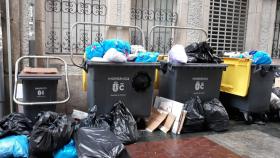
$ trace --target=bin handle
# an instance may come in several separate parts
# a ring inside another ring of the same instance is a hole
[[[18,59],[15,64],[15,79],[14,77],[15,83],[14,88],[13,99],[15,103],[22,105],[34,105],[51,104],[59,104],[66,103],[70,98],[70,94],[68,78],[68,72],[67,63],[63,59],[59,57],[49,56],[23,56]],[[67,94],[67,98],[66,98],[63,100],[59,101],[41,102],[23,102],[17,99],[16,96],[17,92],[18,78],[19,68],[19,64],[21,60],[26,59],[26,58],[39,59],[48,59],[46,60],[53,59],[57,59],[63,62],[64,63],[65,71],[65,79]]]
[[[151,46],[152,46],[153,40],[153,34],[152,34],[154,30],[154,29],[159,28],[164,28],[177,29],[192,30],[197,30],[203,32],[206,37],[206,42],[208,39],[208,35],[206,30],[202,28],[194,27],[190,27],[174,26],[170,26],[160,25],[156,25],[152,27],[149,33],[149,40],[148,45]],[[152,47],[147,47],[150,48]]]
[[[72,42],[73,37],[72,37],[74,33],[73,34],[74,28],[78,25],[90,25],[101,26],[118,27],[129,28],[133,28],[139,30],[141,34],[142,40],[142,44],[144,48],[146,48],[145,43],[145,38],[143,30],[139,27],[138,26],[126,25],[112,24],[100,23],[84,22],[78,22],[74,23],[71,27],[70,36],[70,42]],[[70,43],[70,50],[71,56],[71,60],[73,64],[74,65],[80,68],[84,69],[84,66],[81,66],[84,64],[80,64],[80,65],[76,63],[73,59],[73,54],[72,43]]]
[[[229,90],[233,89],[233,86],[232,85],[222,84],[221,83],[221,88]]]

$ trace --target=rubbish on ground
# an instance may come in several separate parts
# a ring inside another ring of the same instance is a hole
[[[207,125],[209,128],[210,129],[218,132],[228,130],[229,126],[229,118],[228,114],[226,110],[222,104],[218,99],[215,98],[210,101],[204,102],[203,107],[205,115]]]
[[[88,117],[88,113],[84,112],[79,110],[73,109],[73,112],[71,116],[72,118],[80,120],[84,119]]]
[[[184,104],[176,101],[157,96],[155,99],[154,106],[156,108],[167,112],[170,113],[175,116],[176,119],[175,120],[172,127],[172,133],[177,134],[178,128],[180,128],[180,123],[181,125],[180,118],[181,114],[184,106]]]
[[[78,129],[78,130],[75,134],[75,141],[78,154],[78,157],[85,158],[85,157],[106,158],[114,158],[118,156],[125,148],[125,147],[119,139],[111,132],[107,130],[94,128],[83,127]]]
[[[204,113],[205,115],[203,108],[201,99],[197,96],[192,98],[185,103],[185,107],[183,108],[187,111],[187,115],[186,116],[183,130],[187,132],[188,131],[199,131],[204,130],[205,126],[205,120]]]
[[[19,158],[27,158],[29,157],[28,144],[28,140],[27,136],[23,135],[18,135],[16,136],[10,136],[3,138],[0,139],[0,157],[3,158],[8,158],[12,157]]]
[[[187,112],[188,111],[184,110],[183,111],[181,114],[180,121],[178,122],[181,122],[178,129],[176,133],[178,134],[182,134],[181,133],[184,123],[185,118],[187,114]]]
[[[252,51],[248,53],[251,55],[252,55],[253,64],[258,64],[256,65],[265,64],[271,64],[272,62],[272,60],[270,56],[267,52],[261,51]]]
[[[110,113],[110,116],[112,120],[111,127],[111,131],[115,134],[117,138],[123,142],[124,144],[128,144],[136,142],[138,139],[138,135],[137,124],[129,110],[124,104],[122,101],[118,101],[118,102],[114,104],[112,109]]]
[[[38,119],[33,128],[33,130],[30,137],[30,145],[29,143],[31,153],[35,155],[39,154],[40,155],[43,153],[51,153],[56,150],[62,147],[70,141],[74,128],[72,120],[72,118],[70,118],[66,115],[60,114],[53,112],[47,111],[49,112],[43,112],[38,115]]]
[[[85,119],[81,120],[79,127],[94,127],[96,118],[97,106],[95,105],[96,106],[92,106],[89,108],[88,115]]]
[[[176,118],[176,116],[175,116],[171,113],[170,112],[167,116],[167,117],[163,123],[163,124],[160,128],[160,130],[164,132],[165,133],[167,133],[171,128]]]
[[[59,149],[59,150],[54,153],[54,158],[78,158],[77,152],[74,141],[75,140],[71,139],[70,142],[63,147]]]
[[[280,87],[280,77],[278,77],[276,78],[275,79],[274,87]]]
[[[273,89],[272,87],[272,92],[280,98],[280,87],[274,87]]]
[[[214,50],[205,42],[201,42],[197,43],[193,43],[186,47],[185,50],[186,53],[189,59],[188,62],[191,63],[220,63],[223,61],[218,57],[216,56]]]
[[[25,116],[24,114],[20,113],[12,113],[8,115],[2,118],[2,119],[0,122],[0,138],[11,135],[29,135],[32,130],[32,125],[33,127],[32,121]]]
[[[152,108],[150,117],[149,117],[146,129],[147,131],[152,132],[157,128],[159,127],[161,123],[165,120],[168,114],[168,112],[165,112],[165,111],[154,108]]]
[[[184,47],[183,45],[174,45],[168,53],[168,61],[171,63],[187,63],[188,61],[188,57],[185,52]]]
[[[157,62],[159,54],[158,52],[139,52],[136,58],[135,62],[143,62],[147,63],[152,62]]]
[[[270,110],[274,110],[272,111],[276,110],[279,111],[280,109],[280,99],[276,94],[272,92],[271,94],[270,105]]]
[[[114,48],[110,48],[105,54],[103,57],[106,61],[112,62],[116,62],[120,63],[127,62],[127,57],[123,53],[118,51]]]

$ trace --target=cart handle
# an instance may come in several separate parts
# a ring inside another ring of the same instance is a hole
[[[23,56],[18,59],[15,64],[15,79],[14,77],[15,82],[13,98],[14,102],[21,105],[34,105],[51,104],[59,104],[66,103],[70,98],[69,84],[68,79],[68,72],[67,63],[63,59],[59,57],[49,56]],[[63,62],[64,63],[65,71],[65,79],[67,94],[67,98],[66,98],[63,100],[59,101],[41,102],[25,102],[19,101],[16,97],[17,92],[18,78],[19,68],[19,64],[23,59],[27,59],[25,58],[36,59],[57,59]]]
[[[146,48],[145,45],[145,38],[143,30],[139,27],[138,26],[126,25],[110,24],[100,23],[84,22],[78,22],[74,23],[71,27],[70,36],[70,42],[72,42],[73,41],[72,39],[74,28],[75,27],[78,25],[87,25],[104,26],[118,27],[129,28],[133,28],[139,30],[141,32],[142,40],[142,44],[144,48]],[[72,44],[70,43],[70,50],[71,56],[71,60],[73,64],[74,65],[80,68],[85,68],[81,65],[76,64],[76,63],[73,59],[73,53]]]
[[[153,34],[152,34],[155,29],[158,28],[164,28],[179,29],[192,30],[196,30],[200,31],[204,33],[206,37],[206,42],[208,39],[208,35],[206,30],[202,28],[194,27],[189,27],[173,26],[168,26],[160,25],[156,25],[152,27],[149,33],[149,38],[150,40],[149,45],[152,46],[153,40]]]

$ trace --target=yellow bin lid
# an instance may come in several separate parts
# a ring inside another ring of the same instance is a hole
[[[228,66],[226,70],[226,71],[223,72],[221,86],[220,90],[223,92],[224,92],[240,96],[244,97],[247,95],[250,82],[251,66],[251,61],[250,59],[234,58],[224,58],[224,64],[227,64]]]

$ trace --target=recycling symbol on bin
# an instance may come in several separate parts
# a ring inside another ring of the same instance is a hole
[[[124,91],[125,85],[124,87],[124,83],[120,83],[116,81],[115,81],[112,86],[112,90],[113,92]]]

